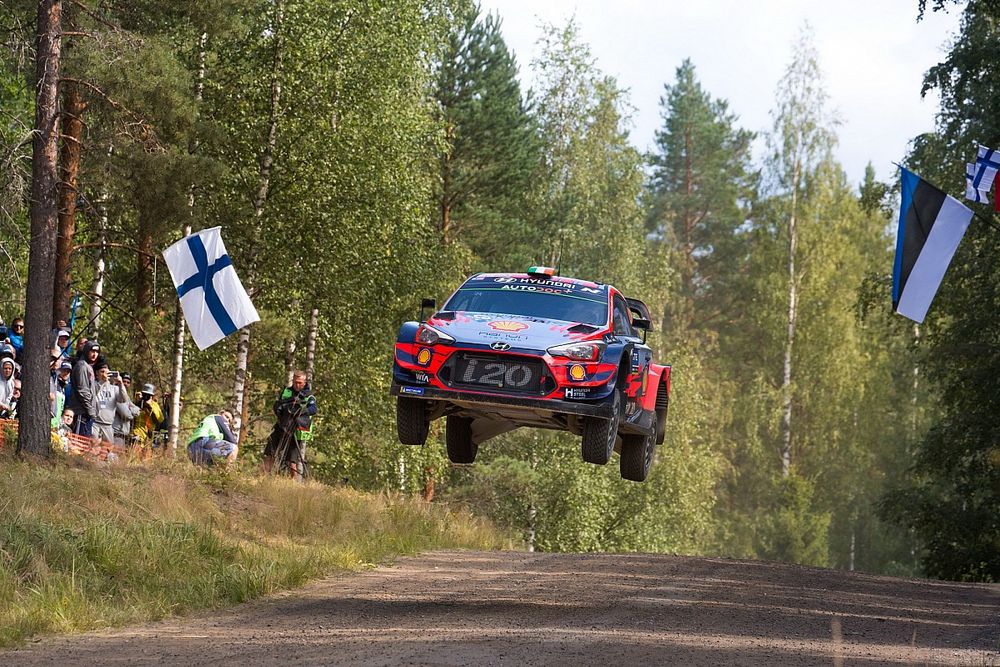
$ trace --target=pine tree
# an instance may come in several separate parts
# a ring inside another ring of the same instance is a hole
[[[652,159],[654,169],[651,186],[652,208],[649,224],[655,235],[669,245],[676,257],[680,275],[678,290],[667,302],[669,325],[675,335],[693,326],[703,327],[729,314],[735,305],[732,291],[725,288],[743,264],[745,237],[737,233],[747,216],[755,179],[750,162],[753,133],[734,126],[737,120],[724,100],[712,98],[697,80],[693,63],[686,59],[677,69],[675,83],[666,86],[660,101],[663,124],[656,134],[656,150]]]
[[[481,17],[477,6],[466,8],[450,35],[437,67],[434,92],[440,109],[446,144],[439,160],[439,188],[436,193],[441,237],[446,244],[457,239],[464,241],[484,263],[499,269],[513,263],[530,261],[530,253],[520,240],[523,236],[526,197],[540,150],[533,120],[517,79],[517,66],[502,37],[500,20],[494,13]]]

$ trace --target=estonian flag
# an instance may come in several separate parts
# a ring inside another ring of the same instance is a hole
[[[918,323],[923,321],[950,262],[971,220],[973,212],[957,200],[902,167],[902,192],[893,277],[893,307],[896,312]]]

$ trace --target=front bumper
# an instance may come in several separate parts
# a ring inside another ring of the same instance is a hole
[[[429,386],[420,386],[402,385],[394,381],[390,390],[390,395],[437,401],[448,401],[461,405],[470,405],[495,406],[499,408],[511,408],[532,411],[542,410],[562,414],[569,414],[611,419],[612,415],[612,405],[610,401],[592,402],[580,402],[549,398],[527,398],[457,390],[445,390]]]

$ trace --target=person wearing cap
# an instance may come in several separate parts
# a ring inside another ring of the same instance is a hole
[[[71,333],[67,330],[61,329],[56,332],[54,343],[54,346],[59,348],[61,357],[69,358],[69,352]]]
[[[0,361],[0,413],[11,411],[14,391],[16,364],[12,357],[3,357]]]
[[[88,437],[92,437],[93,421],[97,411],[95,391],[96,382],[93,365],[97,362],[100,352],[100,346],[95,342],[90,341],[81,349],[73,368],[71,376],[72,388],[66,406],[74,411],[74,433]]]
[[[232,463],[236,459],[238,452],[235,435],[231,432],[230,424],[234,416],[230,410],[224,409],[217,414],[209,415],[204,418],[196,428],[189,439],[187,446],[189,458],[195,465],[210,466],[218,460],[223,460],[227,463]]]
[[[162,409],[155,398],[155,386],[148,383],[143,385],[140,392],[138,405],[140,409],[132,430],[132,435],[137,443],[144,446],[153,444],[154,433],[166,427]]]
[[[118,380],[125,400],[116,405],[116,411],[113,423],[114,440],[116,444],[129,445],[134,422],[140,413],[140,408],[131,400],[129,393],[131,386],[131,377],[129,373],[121,373]]]

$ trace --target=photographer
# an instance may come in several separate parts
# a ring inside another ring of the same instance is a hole
[[[298,481],[303,479],[305,460],[305,446],[311,439],[313,418],[317,412],[316,401],[307,382],[306,373],[297,370],[293,375],[292,385],[283,390],[275,402],[273,408],[277,420],[264,451],[264,470],[270,474],[276,461],[280,470],[287,469],[290,476]]]
[[[100,359],[95,365],[95,373],[97,380],[95,395],[96,395],[97,410],[94,418],[93,431],[93,437],[109,443],[114,443],[113,424],[117,408],[127,400],[121,386],[119,374],[115,372],[109,371],[107,363]]]

